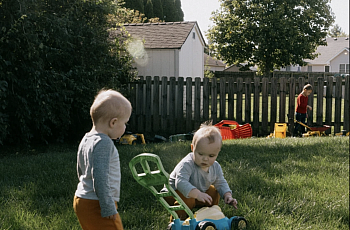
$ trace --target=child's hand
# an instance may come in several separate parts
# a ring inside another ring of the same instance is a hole
[[[205,193],[200,192],[197,197],[196,199],[204,203],[208,203],[210,206],[212,202],[212,197]]]
[[[117,214],[113,214],[115,215],[112,215],[104,218],[110,219],[114,220],[112,221],[116,220]]]
[[[237,200],[233,198],[232,197],[231,193],[226,193],[224,196],[224,200],[226,204],[232,205],[235,209],[239,209],[237,207]]]
[[[308,105],[307,104],[307,107],[311,112],[312,108],[312,107]]]

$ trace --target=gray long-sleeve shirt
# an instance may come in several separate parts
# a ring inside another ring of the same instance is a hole
[[[184,196],[188,198],[188,195],[191,190],[196,188],[202,192],[205,192],[209,189],[210,185],[214,185],[222,198],[226,192],[232,193],[224,177],[220,164],[216,160],[213,165],[209,167],[209,171],[207,172],[203,171],[198,165],[196,165],[193,159],[193,153],[191,152],[180,161],[170,175],[169,180],[170,187],[171,185],[174,190],[179,190]]]
[[[101,216],[105,217],[113,215],[117,213],[115,205],[115,201],[118,202],[120,195],[120,183],[121,179],[119,155],[117,150],[112,140],[107,135],[99,133],[100,134],[86,134],[80,143],[77,155],[77,172],[79,181],[75,195],[81,198],[95,200],[99,200],[101,211]]]

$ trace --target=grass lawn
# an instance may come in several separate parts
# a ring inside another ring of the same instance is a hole
[[[297,138],[275,139],[257,138],[225,141],[217,160],[221,164],[226,178],[233,192],[233,196],[238,200],[238,211],[220,201],[220,205],[226,216],[240,215],[247,219],[251,229],[279,229],[283,230],[308,229],[340,229],[349,229],[349,137],[314,137],[312,138]],[[0,150],[0,229],[80,229],[77,219],[72,208],[72,202],[77,183],[76,168],[76,146],[55,145],[39,148],[26,153],[18,152],[11,149]],[[135,182],[128,167],[129,161],[136,155],[143,152],[151,152],[159,155],[166,170],[170,173],[174,167],[190,150],[190,142],[151,144],[136,146],[118,146],[121,161],[122,173],[121,201],[119,203],[119,210],[125,229],[135,230],[150,229],[166,229],[169,215],[152,194]]]

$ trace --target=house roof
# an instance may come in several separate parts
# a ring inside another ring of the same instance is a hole
[[[326,38],[327,46],[319,46],[317,49],[315,53],[319,53],[319,56],[313,60],[307,59],[304,60],[310,64],[316,65],[319,64],[321,65],[328,64],[330,63],[328,62],[335,58],[338,54],[346,48],[349,49],[349,39],[344,37],[340,37],[336,39],[332,38],[328,37],[330,38]]]
[[[150,49],[180,49],[186,40],[195,25],[198,29],[199,33],[203,43],[205,43],[196,21],[185,21],[183,22],[172,22],[150,23],[140,23],[124,24],[125,29],[130,33],[132,37],[135,37],[145,41],[144,46]]]
[[[207,66],[221,67],[225,67],[227,65],[224,63],[220,60],[218,60],[212,57],[205,53],[204,54],[204,65]]]

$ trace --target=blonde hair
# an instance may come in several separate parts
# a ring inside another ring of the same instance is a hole
[[[311,84],[308,84],[304,86],[303,89],[304,90],[312,90],[313,88]]]
[[[95,124],[101,121],[109,120],[113,118],[119,118],[126,115],[130,115],[131,111],[131,103],[120,93],[114,90],[109,89],[109,90],[103,89],[98,92],[92,105],[90,108],[90,115],[93,122]]]
[[[206,138],[208,139],[209,143],[210,144],[215,142],[218,141],[222,144],[222,138],[220,130],[217,127],[213,126],[211,122],[210,121],[208,122],[202,123],[200,127],[196,132],[193,137],[192,144],[194,149],[195,147],[196,149],[197,144],[201,139]]]

